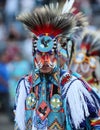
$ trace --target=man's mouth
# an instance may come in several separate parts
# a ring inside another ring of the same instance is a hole
[[[42,66],[42,69],[49,68],[49,66],[50,65],[46,64]]]

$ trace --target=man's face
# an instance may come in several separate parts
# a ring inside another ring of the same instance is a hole
[[[44,52],[46,53],[40,52],[38,51],[36,54],[36,61],[38,65],[39,69],[40,67],[40,72],[45,73],[49,73],[53,71],[51,70],[53,70],[56,59],[54,53],[55,52]]]

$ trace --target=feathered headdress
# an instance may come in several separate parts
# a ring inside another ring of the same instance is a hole
[[[100,38],[96,36],[96,32],[92,32],[88,31],[89,32],[85,32],[84,36],[81,43],[81,49],[84,50],[87,56],[99,56],[100,58]]]
[[[48,50],[54,48],[52,49],[57,49],[57,42],[55,42],[56,37],[60,35],[66,35],[72,32],[70,31],[73,31],[73,28],[76,27],[77,21],[75,15],[72,13],[66,13],[64,10],[64,14],[62,11],[66,6],[65,5],[61,11],[61,9],[59,9],[59,5],[57,3],[55,7],[52,3],[51,5],[48,6],[46,5],[42,7],[39,7],[33,10],[33,12],[19,15],[17,18],[17,20],[19,20],[24,23],[29,30],[34,34],[33,43],[33,53],[37,50],[37,42],[39,46],[40,43],[42,47],[38,47],[42,51],[44,52]],[[50,36],[48,37],[43,37],[40,42],[39,40],[41,37],[42,36]],[[72,5],[72,3],[71,3],[67,1],[66,3],[70,4],[70,8]],[[49,45],[48,48],[44,45],[43,45],[44,43]],[[46,49],[41,48],[44,46],[45,48]],[[69,8],[67,11],[68,12]],[[51,42],[52,40],[52,44]]]
[[[60,13],[60,15],[56,13],[58,9],[57,7],[55,10],[54,10],[48,6],[44,6],[44,7],[37,8],[31,13],[23,14],[18,16],[17,19],[24,23],[30,31],[34,33],[34,34],[38,36],[48,34],[50,36],[54,36],[54,37],[60,34],[65,32],[68,33],[70,32],[68,31],[72,31],[71,30],[75,25],[75,19],[74,15],[70,13],[66,14],[62,14],[62,16]]]

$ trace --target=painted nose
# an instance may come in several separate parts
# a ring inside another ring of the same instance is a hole
[[[49,57],[46,53],[46,55],[44,55],[43,59],[45,59],[43,60],[47,62],[49,59]]]

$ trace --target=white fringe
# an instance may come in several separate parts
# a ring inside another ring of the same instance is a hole
[[[24,83],[24,81],[23,79],[20,83],[20,87],[19,90],[20,88],[19,92],[21,92],[19,94],[17,106],[15,114],[15,120],[18,125],[19,129],[21,130],[25,130],[25,104],[26,94],[27,96]]]
[[[73,5],[75,0],[66,0],[65,4],[64,5],[62,10],[62,14],[67,13],[69,12]]]
[[[73,82],[68,90],[67,95],[66,93],[66,98],[69,104],[70,109],[71,113],[71,116],[74,124],[77,130],[78,127],[79,129],[80,123],[82,123],[83,120],[85,120],[85,117],[88,117],[90,113],[89,112],[86,101],[85,100],[83,95],[85,95],[91,103],[94,106],[93,102],[94,103],[92,98],[90,94],[83,85],[81,81],[79,80],[75,80],[77,81]],[[65,92],[63,93],[65,93],[69,85],[68,85],[69,83],[64,86]],[[72,80],[76,78],[75,77],[73,78],[72,79]]]

